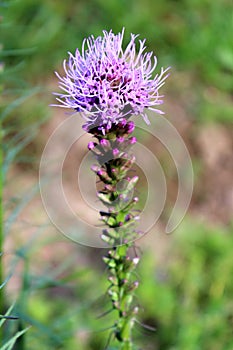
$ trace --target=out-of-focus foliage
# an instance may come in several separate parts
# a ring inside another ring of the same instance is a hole
[[[233,62],[233,6],[231,0],[156,0],[77,0],[10,0],[0,3],[2,16],[0,25],[1,37],[1,119],[4,130],[4,176],[13,163],[26,162],[31,165],[35,155],[36,147],[32,140],[39,125],[48,114],[48,105],[53,102],[50,91],[55,89],[53,70],[59,70],[68,51],[74,52],[84,38],[92,34],[100,35],[103,29],[117,32],[126,29],[126,43],[131,32],[140,34],[140,38],[147,38],[147,45],[158,57],[160,66],[172,66],[172,74],[166,87],[167,93],[172,95],[195,123],[209,122],[228,123],[232,122]],[[224,350],[232,350],[233,306],[232,302],[233,284],[232,280],[233,270],[233,240],[231,230],[209,229],[204,225],[186,221],[171,237],[172,244],[168,258],[155,264],[154,257],[144,252],[140,268],[141,284],[138,293],[140,303],[144,309],[140,316],[144,323],[156,327],[156,332],[137,330],[135,335],[144,350]],[[104,349],[110,330],[104,332],[95,332],[112,325],[115,317],[111,314],[99,319],[95,317],[107,309],[104,298],[97,300],[106,287],[105,283],[106,275],[92,267],[84,268],[73,262],[76,256],[71,256],[71,262],[62,261],[57,265],[34,271],[35,257],[44,247],[37,247],[35,242],[24,245],[12,254],[11,273],[21,264],[20,291],[13,312],[22,320],[23,326],[17,322],[4,322],[8,341],[12,335],[31,325],[24,338],[24,345],[17,345],[17,349],[36,350],[71,350],[75,349],[90,350]],[[23,206],[28,204],[30,193],[24,198],[13,197],[9,206],[14,208],[8,217],[7,224],[13,225]],[[108,350],[116,350],[112,344]]]
[[[144,255],[142,261],[142,274],[143,284],[140,288],[139,297],[146,310],[144,317],[156,327],[156,331],[153,336],[153,340],[157,345],[156,349],[203,349],[230,350],[233,345],[232,331],[233,321],[233,305],[232,301],[233,285],[231,277],[233,270],[233,258],[232,254],[233,244],[233,237],[230,230],[224,230],[207,228],[201,224],[185,221],[171,239],[173,242],[166,260],[163,265],[154,263],[154,257]]]

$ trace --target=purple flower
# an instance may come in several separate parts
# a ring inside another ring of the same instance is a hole
[[[71,108],[81,113],[86,121],[83,127],[87,131],[99,125],[102,130],[111,128],[112,124],[117,124],[123,120],[123,118],[128,118],[132,115],[142,115],[146,123],[150,123],[144,109],[152,110],[158,113],[164,113],[155,107],[163,104],[163,97],[159,93],[159,89],[164,83],[168,75],[168,69],[161,69],[160,74],[152,75],[156,67],[157,59],[153,56],[153,52],[145,52],[145,40],[139,40],[139,50],[137,54],[136,49],[136,40],[138,35],[131,34],[131,40],[124,51],[122,47],[122,43],[124,34],[124,28],[121,33],[114,35],[112,31],[108,32],[104,31],[102,36],[95,38],[92,36],[83,41],[82,50],[81,52],[77,49],[74,56],[70,52],[68,61],[64,60],[63,66],[65,72],[65,76],[60,76],[56,71],[56,74],[60,81],[60,87],[64,92],[55,94],[61,107],[67,108]]]

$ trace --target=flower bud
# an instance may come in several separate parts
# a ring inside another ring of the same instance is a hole
[[[102,176],[104,176],[106,172],[104,170],[100,169],[97,171],[97,175]]]
[[[125,220],[126,222],[131,220],[132,216],[131,214],[126,214],[125,216]]]
[[[129,121],[127,125],[127,131],[129,134],[133,132],[135,128],[135,125],[133,121]]]
[[[109,147],[110,145],[109,141],[106,139],[101,139],[100,141],[100,145],[104,147]]]
[[[136,137],[132,137],[129,139],[130,143],[131,144],[135,144],[137,142],[137,138]]]
[[[122,119],[118,124],[119,128],[124,128],[127,123],[126,119]]]
[[[97,144],[91,141],[88,143],[88,148],[89,150],[93,150],[95,147],[96,145]]]
[[[126,139],[122,136],[121,136],[117,137],[118,144],[119,143],[123,143],[125,140]]]
[[[115,148],[112,150],[113,156],[117,156],[119,153],[119,149]]]

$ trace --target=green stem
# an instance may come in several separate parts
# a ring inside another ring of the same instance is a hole
[[[19,298],[19,304],[20,308],[19,311],[23,314],[27,314],[27,306],[29,298],[30,285],[29,274],[29,260],[27,256],[24,256],[24,268],[22,282],[21,288],[21,292]],[[26,347],[26,334],[24,333],[17,339],[16,344],[17,350],[24,350]],[[18,325],[18,330],[19,332],[25,329],[25,322],[21,319],[20,318]]]
[[[129,176],[128,172],[132,167],[135,161],[135,157],[131,153],[130,148],[137,138],[131,136],[132,128],[132,122],[125,121],[112,126],[111,129],[106,129],[104,134],[98,128],[94,128],[91,132],[98,142],[90,142],[88,147],[94,154],[99,164],[92,166],[92,170],[96,173],[103,185],[102,189],[98,193],[98,199],[106,206],[106,211],[100,211],[101,219],[107,228],[102,231],[101,239],[111,247],[107,255],[103,259],[107,266],[109,271],[109,284],[108,293],[110,297],[113,309],[117,311],[117,317],[114,327],[114,331],[115,339],[119,342],[121,350],[132,350],[133,346],[132,336],[132,332],[138,307],[134,305],[134,291],[138,286],[138,281],[135,280],[133,273],[139,260],[137,256],[132,258],[129,253],[129,249],[133,247],[133,242],[136,236],[136,228],[134,209],[139,198],[133,196],[135,186],[138,180],[138,176]]]
[[[108,291],[114,308],[118,313],[118,318],[115,324],[115,337],[121,344],[121,350],[131,350],[133,345],[132,340],[132,331],[134,324],[135,317],[138,308],[133,306],[134,292],[138,285],[138,281],[133,281],[133,272],[139,260],[137,257],[133,258],[130,258],[129,253],[129,249],[133,244],[125,244],[125,245],[116,247],[110,250],[107,257],[103,258],[108,266],[110,274],[109,280],[111,284]]]

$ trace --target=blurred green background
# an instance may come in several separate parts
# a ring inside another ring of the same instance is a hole
[[[155,327],[155,332],[144,329],[138,322],[134,336],[139,348],[147,350],[233,350],[233,291],[232,178],[233,64],[233,5],[231,0],[134,0],[92,0],[88,1],[60,0],[10,0],[0,2],[1,14],[0,25],[1,115],[0,119],[3,138],[4,163],[2,169],[5,187],[4,194],[5,227],[4,258],[3,264],[5,280],[4,290],[6,310],[14,302],[11,314],[19,315],[21,321],[5,321],[3,325],[5,335],[4,344],[0,349],[12,349],[14,335],[29,326],[25,336],[19,338],[14,345],[15,350],[64,349],[103,350],[110,331],[99,331],[114,323],[114,313],[100,319],[96,317],[108,309],[107,299],[103,294],[107,287],[106,282],[107,275],[101,257],[106,251],[79,246],[63,238],[48,221],[40,199],[38,187],[38,172],[40,157],[47,139],[56,126],[66,117],[64,112],[48,106],[55,101],[50,92],[58,90],[53,71],[61,69],[63,59],[81,45],[83,39],[91,34],[100,35],[103,29],[119,32],[125,26],[127,39],[131,33],[139,33],[141,38],[147,38],[147,47],[157,55],[159,67],[171,66],[171,74],[163,90],[165,97],[164,111],[183,137],[192,157],[195,177],[195,187],[189,211],[182,223],[172,235],[168,236],[163,232],[167,217],[166,209],[161,217],[159,233],[154,230],[138,242],[143,251],[139,272],[140,287],[137,294],[141,310],[139,318],[141,323]],[[168,171],[168,207],[174,203],[177,188],[176,173]],[[169,162],[168,156],[158,146],[156,155],[165,168]],[[118,349],[112,343],[108,349]]]

